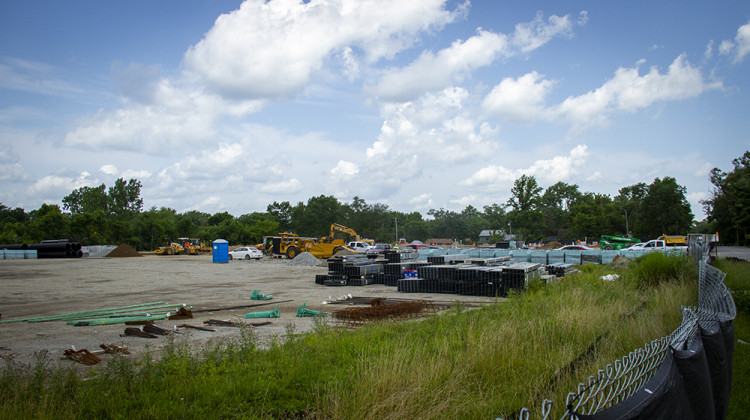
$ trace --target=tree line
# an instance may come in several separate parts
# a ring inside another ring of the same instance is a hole
[[[750,202],[750,151],[741,157],[733,161],[735,169],[728,173],[715,169],[711,172],[711,181],[714,186],[710,199],[703,202],[708,218],[696,226],[686,196],[686,189],[669,176],[654,179],[651,184],[640,183],[621,188],[616,196],[580,191],[579,185],[560,182],[543,189],[533,176],[523,175],[515,181],[508,202],[483,206],[482,210],[469,205],[460,212],[443,209],[430,209],[425,217],[419,212],[400,212],[380,203],[371,204],[358,197],[347,203],[323,194],[295,204],[286,201],[270,203],[264,212],[253,212],[235,216],[226,212],[212,214],[193,210],[181,213],[167,207],[144,209],[140,193],[143,184],[136,179],[118,179],[109,189],[104,185],[78,188],[62,199],[61,205],[43,204],[39,209],[28,212],[0,204],[0,243],[29,243],[47,239],[65,238],[88,245],[126,243],[140,250],[150,250],[162,245],[166,238],[188,237],[211,241],[220,237],[234,244],[258,244],[264,237],[287,231],[303,236],[320,237],[327,234],[333,222],[346,225],[365,237],[381,242],[392,242],[400,238],[425,240],[441,237],[473,244],[483,229],[500,232],[489,239],[493,242],[510,237],[527,241],[597,239],[602,235],[630,235],[644,240],[664,234],[684,234],[691,231],[710,232],[720,231],[724,242],[746,243],[750,220],[750,213],[746,211]]]

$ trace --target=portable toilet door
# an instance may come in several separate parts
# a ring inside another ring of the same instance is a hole
[[[224,239],[217,239],[212,243],[213,249],[213,263],[228,263],[228,241]]]

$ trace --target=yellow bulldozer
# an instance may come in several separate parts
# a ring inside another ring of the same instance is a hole
[[[330,232],[328,236],[324,236],[315,244],[309,247],[306,251],[319,258],[328,258],[343,250],[354,252],[354,250],[348,247],[344,239],[339,239],[335,238],[335,232],[341,232],[347,234],[355,238],[354,241],[363,241],[372,243],[374,241],[362,239],[353,229],[336,223],[333,223],[330,228]]]
[[[153,252],[158,255],[177,255],[185,253],[186,251],[183,245],[178,242],[174,242],[169,239],[167,239],[164,246],[161,246]]]
[[[212,253],[212,246],[204,242],[197,238],[189,238],[183,237],[178,239],[178,241],[182,246],[186,252],[184,253],[191,255],[208,254]]]

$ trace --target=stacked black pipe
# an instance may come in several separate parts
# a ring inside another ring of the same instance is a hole
[[[82,245],[78,242],[73,242],[66,240],[51,240],[33,244],[14,244],[0,245],[0,249],[17,250],[24,250],[28,249],[37,251],[37,258],[79,258],[83,256]]]

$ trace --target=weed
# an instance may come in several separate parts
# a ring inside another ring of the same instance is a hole
[[[668,254],[660,252],[651,252],[636,259],[632,268],[632,274],[637,283],[642,287],[647,287],[654,286],[666,281],[683,280],[690,277],[697,278],[695,264],[687,255]]]

